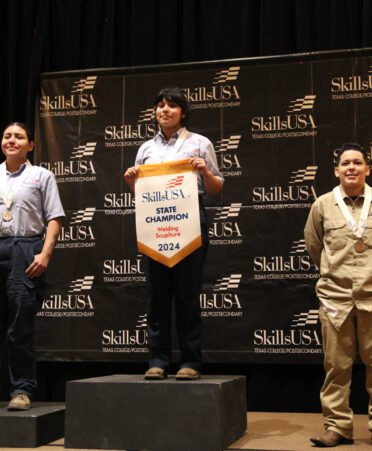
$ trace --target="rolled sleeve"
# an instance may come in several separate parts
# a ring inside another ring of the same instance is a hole
[[[223,183],[224,183],[224,179],[219,170],[216,156],[214,147],[212,143],[206,138],[205,139],[205,146],[201,152],[201,156],[206,162],[207,167],[210,172]]]
[[[54,174],[48,171],[43,171],[42,178],[42,184],[41,188],[42,200],[43,214],[46,221],[48,222],[53,219],[58,218],[64,218],[65,215],[60,198],[57,183]]]

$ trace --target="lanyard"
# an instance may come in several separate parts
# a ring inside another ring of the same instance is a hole
[[[28,159],[26,162],[26,167],[23,171],[20,176],[17,177],[11,189],[9,191],[7,187],[6,166],[6,162],[3,162],[0,166],[0,192],[7,210],[9,210],[11,206],[14,199],[16,193],[21,185],[25,179],[29,171],[32,166]]]
[[[174,156],[180,148],[184,142],[187,136],[188,132],[186,128],[184,127],[182,131],[178,137],[176,142],[174,146],[167,153],[167,161],[172,161]],[[153,152],[152,159],[154,163],[160,163],[164,162],[162,160],[159,156],[158,152]],[[153,154],[155,153],[156,155]]]
[[[335,187],[333,190],[334,195],[344,217],[352,231],[355,236],[359,239],[362,237],[366,224],[371,204],[371,188],[365,185],[365,196],[363,205],[360,217],[358,223],[354,220],[342,197],[341,191],[339,186]]]

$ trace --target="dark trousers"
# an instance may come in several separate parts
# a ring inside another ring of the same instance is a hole
[[[205,211],[202,207],[200,212],[201,218],[202,246],[196,250],[172,268],[166,266],[147,257],[146,273],[149,292],[147,315],[147,321],[148,343],[150,355],[149,367],[157,366],[166,369],[171,362],[171,325],[172,302],[174,298],[175,306],[177,335],[181,354],[180,367],[187,367],[200,370],[201,366],[201,332],[202,324],[200,304],[200,295],[203,278],[203,268],[208,246],[207,228]]]
[[[7,352],[11,389],[11,396],[18,393],[32,394],[36,386],[36,365],[34,343],[34,329],[35,317],[41,303],[43,291],[45,285],[43,276],[31,280],[25,275],[25,271],[34,259],[34,255],[41,252],[43,244],[40,237],[27,238],[23,237],[0,238],[0,349],[1,353]]]

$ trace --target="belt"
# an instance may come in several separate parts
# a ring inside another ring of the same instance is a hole
[[[0,240],[7,240],[11,241],[12,240],[19,241],[23,242],[22,241],[26,242],[27,241],[35,241],[43,238],[43,235],[41,234],[37,235],[28,237],[22,236],[0,236]]]

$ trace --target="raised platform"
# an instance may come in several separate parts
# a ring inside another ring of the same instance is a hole
[[[177,381],[171,375],[165,381],[145,381],[142,375],[114,375],[110,376],[67,382],[66,401],[65,448],[124,449],[155,451],[222,451],[244,434],[246,427],[246,409],[245,376],[204,376],[198,381]]]
[[[7,403],[0,403],[0,447],[18,447],[31,448],[41,446],[56,440],[64,436],[65,406],[61,404],[51,403],[32,403],[33,408],[27,411],[9,411],[6,409]]]
[[[323,418],[321,413],[293,413],[271,412],[248,412],[249,420],[248,431],[239,439],[228,447],[225,451],[268,451],[314,451],[314,447],[308,438],[319,435],[322,431]],[[371,435],[367,429],[368,415],[354,415],[354,436],[355,442],[353,446],[347,445],[341,445],[337,447],[337,451],[357,451],[362,450],[371,451]],[[64,439],[60,439],[50,444],[39,447],[37,451],[61,451],[64,447]],[[91,448],[80,451],[93,451]]]

